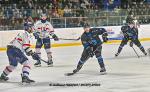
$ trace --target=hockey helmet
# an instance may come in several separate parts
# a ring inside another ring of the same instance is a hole
[[[90,28],[90,26],[87,22],[86,24],[84,24],[83,28]]]
[[[31,22],[28,22],[24,23],[24,30],[27,31],[31,31],[33,26],[33,23]]]
[[[45,23],[47,19],[47,15],[44,13],[42,14],[41,14],[40,18],[42,23]]]

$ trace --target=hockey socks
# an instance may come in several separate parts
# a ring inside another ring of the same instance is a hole
[[[100,70],[101,75],[102,74],[106,74],[106,70],[105,67],[102,56],[98,56],[100,57],[97,57],[98,61],[99,64],[101,69]]]
[[[6,81],[10,78],[6,77],[16,68],[14,66],[10,65],[11,66],[6,66],[6,67],[0,77],[0,80],[2,80]]]
[[[143,46],[138,47],[140,48],[140,50],[145,54],[143,55],[147,55],[147,54]]]

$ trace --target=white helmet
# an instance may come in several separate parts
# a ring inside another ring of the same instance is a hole
[[[41,14],[40,18],[43,20],[46,20],[47,19],[47,15],[45,14]]]

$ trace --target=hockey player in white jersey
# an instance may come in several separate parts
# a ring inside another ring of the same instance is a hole
[[[27,23],[25,27],[25,31],[23,33],[19,33],[7,46],[7,54],[9,62],[9,65],[7,66],[6,67],[3,71],[0,77],[1,82],[2,81],[6,81],[10,78],[7,77],[17,66],[19,62],[22,66],[23,64],[22,71],[22,75],[21,73],[22,81],[23,82],[28,83],[35,82],[35,81],[30,79],[29,76],[30,66],[30,62],[26,56],[27,55],[29,56],[33,56],[31,57],[35,60],[37,60],[41,58],[34,52],[30,49],[30,43],[31,33],[33,32],[32,29],[32,24],[28,23]],[[26,52],[26,55],[25,54]]]
[[[54,29],[50,22],[47,21],[47,17],[46,14],[42,14],[41,17],[41,19],[37,21],[34,25],[34,28],[35,32],[33,33],[35,37],[36,41],[37,39],[36,44],[36,48],[35,46],[36,50],[36,52],[41,58],[41,52],[40,50],[43,45],[44,45],[44,48],[46,51],[48,59],[48,66],[53,66],[52,55],[51,51],[50,50],[51,47],[50,36],[52,36],[52,38],[56,41],[60,40],[58,38],[54,33]],[[36,60],[38,61],[33,65],[37,66],[41,66],[41,62],[40,60]]]

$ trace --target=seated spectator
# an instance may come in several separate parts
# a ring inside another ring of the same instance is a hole
[[[64,9],[64,15],[62,16],[66,17],[70,17],[71,15],[71,8],[70,10],[68,6],[67,5]]]

